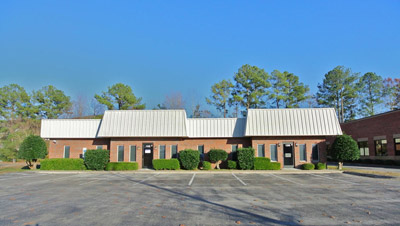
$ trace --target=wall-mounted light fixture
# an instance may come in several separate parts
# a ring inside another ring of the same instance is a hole
[[[55,140],[53,140],[53,143],[57,143],[57,141]]]
[[[277,146],[280,147],[281,145],[281,143],[277,143]]]
[[[296,148],[298,145],[298,143],[295,143]]]

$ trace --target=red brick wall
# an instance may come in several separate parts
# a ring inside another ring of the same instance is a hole
[[[323,137],[252,137],[252,146],[255,150],[256,157],[258,153],[257,149],[259,144],[264,144],[265,157],[269,158],[271,157],[270,146],[272,144],[280,144],[277,147],[277,162],[281,162],[281,168],[284,168],[283,143],[293,143],[294,153],[294,167],[299,168],[302,164],[307,163],[316,163],[312,161],[312,144],[318,144],[319,150],[319,162],[326,162],[327,155],[326,148],[326,139]],[[306,161],[300,161],[299,144],[306,144]],[[295,145],[297,142],[298,146]]]
[[[394,141],[393,134],[400,134],[400,110],[395,111],[379,115],[368,118],[357,120],[350,122],[341,124],[342,131],[350,136],[357,141],[357,140],[361,138],[368,138],[368,142],[369,150],[370,157],[364,157],[362,158],[391,159],[400,159],[400,156],[395,156]],[[378,136],[386,136],[388,156],[375,156],[375,152],[374,137]]]
[[[49,154],[49,158],[63,158],[64,156],[64,146],[70,146],[70,158],[78,158],[81,156],[79,155],[83,153],[83,148],[87,148],[87,150],[94,149],[99,145],[103,145],[103,149],[109,149],[109,143],[110,145],[109,139],[50,139],[49,142],[49,148],[48,146]]]

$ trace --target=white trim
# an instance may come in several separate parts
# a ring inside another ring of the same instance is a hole
[[[82,149],[82,156],[84,159],[85,153],[87,150],[87,148],[85,147],[83,148]]]
[[[265,157],[266,156],[265,153],[265,144],[257,144],[257,157]],[[262,145],[264,150],[263,151],[263,155],[265,156],[258,156],[259,154],[259,146]]]
[[[361,142],[368,141],[368,138],[359,138],[358,137],[357,142]]]
[[[299,152],[299,161],[302,162],[307,162],[307,145],[305,144],[298,144]],[[302,155],[301,157],[300,146],[303,145],[305,146],[305,160],[301,160]]]
[[[381,135],[383,136],[375,136],[373,137],[374,141],[377,140],[387,140],[385,135]]]
[[[166,149],[167,145],[158,145],[158,151],[159,149],[158,153],[159,153],[158,159],[161,159],[161,146],[164,146],[165,147],[164,151],[165,153],[164,154],[164,158],[165,160],[167,156],[166,155]]]
[[[64,144],[63,157],[64,159],[65,157],[65,148],[68,146],[69,148],[69,157],[67,158],[70,158],[70,153],[71,147],[69,145],[65,145]]]
[[[131,151],[132,148],[130,147],[134,146],[135,148],[135,155],[136,153],[135,157],[135,161],[133,161],[133,162],[137,162],[137,145],[129,145],[129,162],[132,162],[131,159],[131,153],[132,149]]]
[[[393,138],[396,139],[396,138],[400,138],[400,134],[393,134]]]
[[[276,144],[270,144],[269,147],[270,151],[270,155],[269,158],[270,156],[270,161],[273,162],[278,162],[278,145]],[[271,150],[271,145],[275,145],[276,147],[276,160],[272,160],[272,150],[271,152],[272,148]]]
[[[124,145],[117,145],[117,162],[120,162],[119,159],[119,148],[120,146],[124,147]],[[123,147],[123,152],[125,152],[125,150]],[[123,161],[122,162],[124,162],[124,158]]]

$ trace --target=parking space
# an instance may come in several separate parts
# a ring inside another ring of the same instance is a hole
[[[296,174],[226,173],[222,174],[204,173],[106,173],[99,174],[84,173],[78,174],[60,174],[14,173],[0,176],[0,225],[55,225],[90,225],[94,224],[121,225],[227,225],[238,224],[263,225],[267,224],[278,225],[332,225],[355,224],[361,225],[388,224],[396,224],[400,219],[399,207],[400,203],[400,179],[380,179],[341,174]]]

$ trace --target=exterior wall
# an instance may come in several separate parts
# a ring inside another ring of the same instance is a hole
[[[394,111],[366,118],[352,121],[346,123],[342,123],[341,126],[343,132],[351,136],[357,141],[361,139],[368,139],[369,155],[361,158],[380,159],[395,159],[400,160],[400,156],[395,156],[394,137],[400,138],[400,110]],[[387,150],[388,156],[376,156],[375,149],[374,138],[385,137],[387,141]]]
[[[283,143],[293,143],[294,167],[299,168],[302,164],[307,163],[326,162],[327,158],[327,154],[326,137],[252,137],[252,146],[255,150],[256,157],[258,153],[257,148],[260,143],[260,145],[264,144],[265,157],[271,158],[270,145],[273,144],[277,144],[277,162],[281,163],[281,168],[285,167],[284,166]],[[318,144],[319,152],[319,161],[312,161],[312,144]],[[299,145],[304,143],[306,146],[306,161],[300,161],[300,154]]]
[[[136,145],[136,161],[138,162],[139,168],[142,168],[142,163],[143,143],[153,143],[153,159],[159,159],[159,145],[166,145],[166,159],[171,159],[171,145],[178,145],[178,152],[185,149],[193,149],[197,151],[198,145],[204,145],[204,151],[206,154],[209,150],[214,148],[226,150],[229,154],[231,150],[231,146],[236,144],[240,147],[246,147],[251,145],[250,138],[200,138],[196,139],[192,138],[127,138],[112,138],[110,144],[110,162],[117,162],[117,147],[123,145],[124,147],[124,161],[127,162],[129,161],[129,146]]]
[[[64,146],[70,146],[70,158],[80,158],[80,156],[83,152],[83,148],[87,148],[87,150],[94,149],[99,145],[103,145],[103,149],[109,149],[109,145],[110,143],[109,139],[50,139],[48,144],[49,144],[48,148],[49,152],[49,158],[63,158],[64,156]]]

